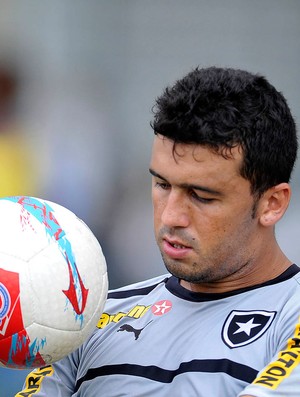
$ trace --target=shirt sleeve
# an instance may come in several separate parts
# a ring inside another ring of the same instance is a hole
[[[52,396],[59,397],[70,397],[73,395],[76,381],[76,377],[78,357],[78,350],[63,359],[51,365],[35,369],[27,375],[23,386],[23,390],[17,393],[14,397],[21,397],[25,396],[40,397]]]
[[[261,371],[259,373],[255,380],[244,389],[238,396],[239,397],[250,395],[250,396],[261,397],[281,397],[283,396],[296,397],[300,396],[300,345],[300,319],[299,317],[297,324],[293,323],[293,332],[291,336],[286,338],[283,346],[274,356],[268,365]]]

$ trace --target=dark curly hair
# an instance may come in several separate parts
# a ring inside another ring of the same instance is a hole
[[[174,141],[174,150],[177,143],[197,144],[204,145],[224,156],[229,156],[232,148],[239,145],[242,149],[244,156],[240,171],[241,175],[251,183],[252,193],[260,196],[269,188],[283,182],[289,182],[297,154],[297,138],[295,122],[285,99],[263,76],[255,75],[243,70],[228,68],[209,67],[201,69],[197,68],[178,81],[171,87],[166,88],[162,95],[158,98],[153,109],[154,117],[151,125],[155,133],[162,135]]]

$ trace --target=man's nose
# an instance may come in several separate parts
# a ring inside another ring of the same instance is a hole
[[[165,226],[172,227],[187,227],[189,224],[189,209],[185,199],[184,199],[183,195],[178,192],[171,191],[166,200],[161,217],[162,222]]]

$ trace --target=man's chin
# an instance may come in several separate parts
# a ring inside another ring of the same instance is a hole
[[[188,268],[187,270],[185,265],[178,262],[171,261],[164,261],[165,263],[166,268],[170,274],[181,280],[183,280],[189,283],[193,283],[198,284],[215,281],[212,276],[211,272],[210,271],[206,272],[193,272]]]

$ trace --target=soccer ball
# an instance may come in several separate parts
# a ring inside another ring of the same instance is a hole
[[[101,247],[91,230],[74,213],[60,205],[42,199],[26,196],[13,196],[0,199],[0,366],[19,369],[38,367],[53,363],[78,348],[93,331],[101,315],[107,295],[108,283],[106,263]]]

